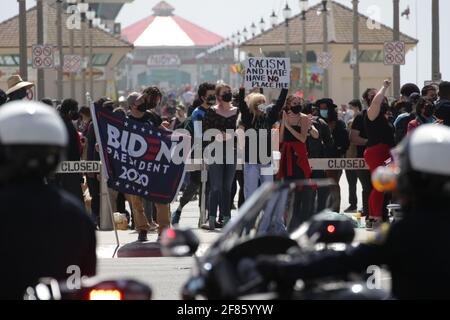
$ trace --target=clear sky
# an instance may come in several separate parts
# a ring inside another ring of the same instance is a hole
[[[165,0],[176,8],[176,14],[207,29],[226,37],[237,31],[250,26],[253,21],[257,22],[263,17],[268,23],[271,12],[275,10],[278,16],[282,18],[282,9],[287,1],[284,0]],[[401,18],[401,31],[411,36],[419,39],[418,56],[413,50],[406,58],[406,65],[402,67],[402,83],[416,81],[420,84],[431,78],[431,0],[400,0],[400,7],[401,12],[410,5],[411,11],[410,19]],[[450,12],[450,0],[440,0],[440,6],[441,12],[440,16],[441,46],[441,70],[444,79],[450,80],[450,45],[449,41],[450,19],[446,19],[446,13]],[[152,7],[157,4],[160,0],[135,0],[134,3],[125,5],[118,17],[118,22],[121,22],[123,27],[152,14]],[[370,16],[369,9],[373,6],[377,6],[380,10],[380,22],[392,27],[392,0],[360,0],[360,12]],[[0,13],[0,22],[18,13],[18,7],[17,0],[1,0],[2,6]],[[299,12],[299,0],[287,0],[295,14]],[[336,0],[346,6],[351,7],[351,0]],[[27,8],[35,4],[35,0],[27,0]],[[310,5],[316,5],[321,0],[309,0]]]

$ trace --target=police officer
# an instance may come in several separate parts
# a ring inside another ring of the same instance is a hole
[[[0,214],[1,218],[0,229],[0,274],[2,275],[0,287],[0,299],[22,299],[26,287],[34,284],[42,277],[50,277],[60,280],[73,276],[93,276],[96,272],[96,241],[94,227],[82,206],[73,196],[44,183],[44,177],[55,170],[63,155],[68,144],[68,135],[64,123],[56,112],[51,107],[35,102],[16,101],[0,107]],[[76,271],[68,274],[68,267]]]
[[[404,218],[398,222],[394,223],[390,229],[386,226],[382,227],[373,241],[344,252],[330,252],[317,255],[309,259],[285,261],[261,259],[258,267],[263,274],[285,280],[320,278],[327,276],[345,275],[351,272],[364,272],[369,265],[388,265],[392,275],[392,292],[394,297],[400,299],[437,299],[450,298],[450,257],[448,253],[450,249],[450,211],[447,206],[450,195],[450,168],[448,164],[450,157],[450,128],[438,125],[423,125],[406,138],[395,151],[400,169],[397,179],[397,188],[402,200]],[[429,157],[430,154],[440,155],[436,157]]]

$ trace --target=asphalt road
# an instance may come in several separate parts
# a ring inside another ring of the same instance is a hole
[[[193,258],[168,258],[164,257],[150,258],[111,258],[116,247],[114,233],[112,232],[98,232],[97,235],[98,274],[100,278],[110,279],[125,278],[135,279],[144,282],[152,287],[154,299],[175,300],[180,298],[180,290],[182,286],[188,278],[192,267],[195,262]],[[198,207],[197,200],[188,204],[184,209],[179,227],[186,228],[194,228],[196,233],[200,237],[202,245],[199,250],[201,255],[217,237],[219,233],[200,230],[196,229],[198,220]],[[343,210],[348,207],[348,185],[344,174],[341,179],[341,196],[342,200],[341,209]],[[119,238],[121,245],[135,241],[137,237],[136,233],[132,231],[119,231]],[[363,241],[370,237],[370,233],[360,229],[357,233],[357,240]],[[390,280],[388,273],[383,273],[383,288],[388,289]],[[361,207],[361,187],[358,182],[358,193],[359,207]],[[156,240],[156,233],[149,234],[149,240],[152,241]],[[175,203],[172,207],[173,210],[179,203]]]

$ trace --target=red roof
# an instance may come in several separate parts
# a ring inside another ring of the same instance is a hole
[[[122,34],[127,40],[129,42],[134,44],[145,32],[144,39],[140,39],[136,46],[146,46],[150,47],[155,46],[177,46],[177,40],[173,37],[180,37],[179,46],[212,46],[222,42],[224,38],[184,19],[176,15],[162,16],[152,15],[133,24],[123,29]],[[167,40],[167,45],[162,37],[162,36],[166,36]],[[164,29],[164,35],[160,34],[161,29]],[[154,40],[158,38],[161,40]]]

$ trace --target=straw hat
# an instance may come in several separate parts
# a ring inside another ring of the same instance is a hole
[[[30,82],[23,81],[23,79],[19,76],[21,75],[12,75],[7,81],[8,85],[8,89],[6,92],[7,96],[8,95],[18,90],[23,88],[28,89],[34,86],[34,84]]]

